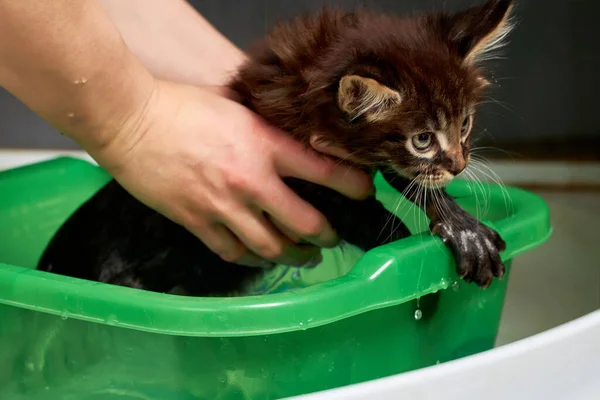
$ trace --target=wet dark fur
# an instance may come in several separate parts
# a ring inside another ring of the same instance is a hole
[[[465,64],[464,59],[477,44],[496,27],[510,6],[511,1],[494,0],[457,15],[431,13],[407,18],[361,12],[348,13],[332,10],[315,15],[299,17],[290,23],[281,23],[249,53],[250,59],[229,86],[240,95],[243,103],[271,123],[307,143],[311,134],[321,134],[323,139],[352,153],[352,161],[366,168],[378,168],[399,191],[406,189],[411,177],[420,174],[438,174],[438,170],[456,170],[456,159],[441,153],[429,162],[415,161],[404,145],[409,133],[422,128],[443,111],[450,121],[462,121],[460,113],[478,102],[483,88],[482,72],[476,63]],[[261,276],[262,270],[225,263],[187,231],[138,202],[113,179],[70,217],[53,238],[39,262],[39,269],[76,277],[162,292],[181,286],[192,296],[215,296],[236,294],[248,282]],[[286,179],[286,183],[323,213],[344,240],[365,250],[408,236],[409,232],[400,221],[385,224],[390,215],[373,197],[363,201],[351,200],[329,189],[295,179]],[[498,235],[462,210],[439,188],[439,196],[453,212],[450,216],[438,214],[439,210],[423,204],[432,220],[432,228],[454,252],[461,276],[482,286],[488,286],[493,276],[501,277],[505,269],[497,254],[504,249],[504,243]],[[353,119],[338,105],[337,98],[340,79],[348,74],[371,78],[402,94],[402,112],[383,113],[370,120],[368,114]],[[471,249],[461,248],[460,232],[476,233]],[[459,150],[466,159],[470,144],[468,139]],[[476,245],[494,243],[482,253]]]

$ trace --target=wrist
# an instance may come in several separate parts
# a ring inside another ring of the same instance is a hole
[[[155,90],[156,80],[139,62],[130,52],[116,64],[113,71],[104,71],[97,75],[93,81],[89,80],[84,84],[82,80],[73,84],[81,86],[77,110],[67,114],[65,119],[62,115],[58,127],[64,134],[72,139],[93,156],[105,153],[106,149],[114,147],[116,142],[121,140],[120,136],[127,131],[141,119],[147,109]]]
[[[29,2],[16,2],[8,0],[0,0],[0,85],[64,134],[77,142],[90,153],[98,153],[112,142],[126,124],[140,114],[153,91],[155,81],[152,75],[131,52],[114,24],[95,0],[66,0],[58,2],[43,2],[33,8]]]
[[[132,68],[130,73],[123,74],[126,81],[118,90],[108,105],[99,109],[94,112],[94,117],[73,129],[71,134],[65,134],[74,140],[103,167],[114,176],[120,172],[134,153],[134,149],[144,136],[152,124],[156,108],[154,105],[159,97],[160,81],[147,72]]]

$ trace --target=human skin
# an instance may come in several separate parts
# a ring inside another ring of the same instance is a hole
[[[186,228],[227,261],[248,265],[262,265],[264,259],[291,265],[303,265],[318,255],[320,247],[335,247],[339,239],[324,216],[290,190],[280,178],[291,176],[328,186],[352,198],[365,198],[373,188],[369,177],[307,149],[265,122],[219,89],[245,56],[186,4],[177,0],[166,0],[130,1],[140,6],[138,17],[160,27],[157,31],[169,32],[168,27],[174,27],[163,44],[154,39],[155,54],[136,33],[149,27],[130,28],[127,17],[110,10],[111,0],[64,0],[48,2],[20,2],[0,0],[0,84],[57,129],[77,142],[127,190],[139,200]],[[199,34],[197,43],[182,38]],[[170,41],[178,42],[181,47],[169,46]],[[217,53],[229,54],[219,60]],[[164,11],[171,5],[173,14]],[[168,50],[170,58],[161,58]]]
[[[201,85],[224,85],[246,59],[245,53],[232,43],[217,30],[185,0],[98,0],[108,13],[133,53],[152,73],[155,77],[174,82]]]

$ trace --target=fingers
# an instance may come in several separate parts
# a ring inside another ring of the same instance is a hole
[[[270,190],[265,190],[257,205],[267,213],[273,220],[277,221],[278,225],[284,227],[290,238],[298,238],[319,247],[330,248],[337,246],[339,243],[339,238],[325,217],[311,205],[300,197],[291,189],[281,181],[273,182]]]
[[[350,198],[357,199],[363,199],[369,196],[373,189],[372,179],[369,175],[338,160],[337,161],[327,156],[322,155],[311,149],[306,147],[299,143],[295,144],[285,143],[285,145],[281,146],[276,157],[276,163],[278,171],[280,175],[294,177],[328,187]]]
[[[242,265],[253,267],[260,267],[265,268],[269,266],[267,261],[249,251],[247,247],[235,237],[235,235],[225,226],[218,224],[196,228],[188,228],[188,230],[201,240],[210,250],[226,261]]]
[[[290,229],[281,223],[276,219],[269,215],[266,215],[267,219],[284,235],[294,243],[299,243],[303,241],[303,239],[298,235]]]
[[[332,146],[329,142],[322,141],[322,137],[313,135],[310,139],[310,144],[312,148],[319,152],[333,156],[338,158],[344,160],[351,158],[351,154],[346,150],[336,146]]]
[[[284,236],[261,214],[242,209],[238,212],[230,214],[235,217],[226,221],[232,232],[254,253],[271,261],[281,264],[293,266],[302,266],[308,263],[320,254],[320,249],[314,246],[307,245],[295,244],[288,238]]]
[[[230,88],[226,86],[220,85],[208,85],[203,87],[210,92],[237,102],[239,102],[242,100],[239,94]]]

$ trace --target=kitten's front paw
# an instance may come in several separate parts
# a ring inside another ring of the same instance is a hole
[[[483,224],[471,216],[459,220],[445,221],[438,221],[432,225],[432,232],[440,236],[446,245],[450,247],[456,259],[457,269],[458,274],[467,282],[473,282],[483,288],[487,288],[491,283],[494,277],[501,278],[505,272],[505,267],[499,253],[505,250],[506,244],[497,232]]]

